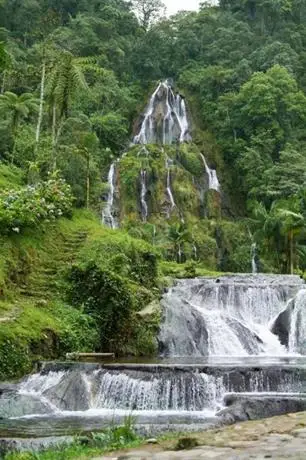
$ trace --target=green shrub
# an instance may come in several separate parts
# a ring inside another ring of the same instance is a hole
[[[90,262],[86,267],[76,266],[72,267],[69,277],[69,281],[71,282],[70,299],[73,304],[79,306],[84,305],[85,312],[89,314],[95,319],[100,331],[100,346],[102,350],[120,352],[125,342],[129,339],[132,329],[131,318],[134,307],[133,297],[130,291],[128,283],[126,280],[108,270],[98,267],[95,262]]]
[[[39,183],[34,186],[30,185],[19,190],[0,191],[0,232],[4,233],[12,231],[19,232],[21,228],[35,226],[42,221],[50,221],[60,217],[71,213],[73,200],[70,187],[64,180],[58,179],[51,179],[47,181]]]
[[[153,247],[144,241],[131,238],[127,233],[117,233],[106,231],[102,238],[97,238],[96,236],[88,241],[81,252],[79,261],[86,266],[90,261],[94,260],[96,264],[100,267],[115,273],[128,280],[139,284],[149,289],[153,287],[157,284],[158,272],[157,255]]]
[[[23,343],[18,337],[5,337],[2,341],[0,336],[0,380],[10,379],[14,378],[19,377],[27,373],[31,370],[32,363],[30,357],[29,349],[27,345]]]

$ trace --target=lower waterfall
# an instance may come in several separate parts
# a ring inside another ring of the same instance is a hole
[[[294,370],[283,369],[261,370],[240,366],[236,370],[225,368],[221,366],[212,366],[187,369],[183,367],[175,370],[170,367],[153,368],[142,368],[135,370],[128,367],[120,370],[107,368],[103,369],[99,368],[93,370],[79,369],[35,374],[31,376],[21,384],[18,393],[42,398],[44,402],[48,402],[49,410],[54,412],[85,411],[94,411],[102,414],[104,410],[115,409],[126,411],[199,411],[208,410],[215,411],[222,406],[222,398],[226,392],[300,391],[302,387],[299,374]]]
[[[165,356],[199,356],[216,355],[241,356],[267,354],[272,355],[284,355],[287,351],[276,335],[271,332],[271,321],[285,309],[288,301],[303,287],[303,282],[298,276],[248,275],[237,275],[235,276],[225,276],[218,278],[207,278],[191,280],[181,280],[163,297],[164,316],[159,337],[161,353]],[[300,320],[294,324],[304,324]]]
[[[162,357],[154,363],[112,363],[108,364],[88,363],[44,363],[39,373],[31,375],[15,385],[11,385],[0,393],[0,422],[11,436],[21,433],[20,437],[45,436],[46,425],[50,436],[84,431],[91,432],[113,423],[122,424],[125,417],[131,415],[136,417],[138,428],[152,435],[165,431],[181,431],[201,429],[218,424],[306,410],[306,358],[297,353],[305,353],[306,325],[306,291],[304,281],[297,276],[250,274],[179,280],[162,298],[163,316],[158,339]]]

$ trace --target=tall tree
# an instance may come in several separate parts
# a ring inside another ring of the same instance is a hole
[[[60,136],[62,127],[62,120],[67,118],[69,114],[69,109],[76,92],[80,89],[87,90],[88,88],[84,72],[91,70],[98,72],[99,68],[93,64],[94,59],[86,58],[80,58],[74,57],[70,52],[62,52],[59,57],[52,70],[49,77],[48,88],[49,100],[52,112],[52,139],[53,161],[53,169],[56,170],[56,156],[58,140]]]
[[[166,7],[164,3],[160,0],[133,0],[133,5],[136,13],[139,19],[141,25],[146,31],[150,25],[158,19],[165,14]]]

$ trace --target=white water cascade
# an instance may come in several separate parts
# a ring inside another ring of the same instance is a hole
[[[193,244],[193,252],[194,260],[197,260],[198,258],[198,252],[197,247],[194,241]]]
[[[302,289],[304,290],[299,291],[294,300],[294,308],[290,318],[289,337],[289,349],[292,353],[296,352],[301,353],[306,353],[306,289]]]
[[[246,274],[227,276],[180,280],[162,297],[163,317],[158,341],[164,359],[152,363],[111,363],[107,364],[91,363],[45,363],[39,373],[31,375],[16,385],[14,390],[12,384],[0,397],[0,417],[3,424],[3,414],[8,414],[8,428],[16,437],[16,425],[22,433],[21,437],[44,436],[47,425],[49,436],[79,432],[92,432],[111,423],[122,424],[126,416],[131,414],[137,418],[137,425],[151,428],[155,434],[176,425],[178,431],[187,431],[191,425],[199,427],[203,423],[223,423],[222,412],[247,419],[305,410],[305,403],[298,398],[305,392],[306,372],[306,357],[291,353],[305,352],[306,330],[306,291],[304,281],[297,276],[279,275]],[[288,328],[288,347],[281,345],[278,334]],[[224,408],[224,402],[232,398],[241,403]]]
[[[220,192],[220,184],[218,179],[216,170],[214,169],[209,168],[209,167],[203,154],[200,154],[204,164],[206,173],[207,173],[209,182],[209,186],[208,184],[210,190],[214,190],[218,192]]]
[[[141,172],[141,200],[142,214],[142,218],[144,222],[146,222],[148,215],[148,206],[146,201],[147,187],[146,183],[147,179],[147,175],[146,171],[142,169]]]
[[[166,190],[170,203],[170,208],[168,211],[168,218],[170,217],[171,213],[176,206],[172,191],[171,184],[171,169],[170,171],[171,160],[168,158],[166,158],[166,163],[167,177]]]
[[[280,342],[277,336],[271,332],[271,323],[286,307],[287,303],[303,286],[302,280],[296,276],[257,275],[253,277],[249,275],[239,275],[231,277],[211,278],[178,281],[176,286],[171,289],[163,298],[164,316],[159,338],[164,356],[243,356],[267,354],[277,356],[286,354],[287,350]],[[298,317],[301,306],[295,309],[296,320],[293,319],[292,328],[299,327],[306,341],[306,326],[300,326],[301,322]],[[306,303],[306,296],[301,294],[301,302]]]
[[[251,250],[251,260],[252,272],[253,274],[257,274],[258,273],[258,269],[256,261],[257,250],[257,246],[256,243],[252,243]]]
[[[183,142],[191,140],[190,131],[185,100],[179,94],[175,95],[168,81],[165,81],[160,83],[152,95],[145,112],[143,121],[141,125],[139,133],[134,138],[134,144],[171,144],[174,142]]]
[[[117,228],[118,226],[113,214],[114,208],[115,182],[115,163],[114,161],[111,165],[108,176],[108,182],[109,190],[107,199],[107,203],[102,213],[102,220],[103,224],[113,229]]]

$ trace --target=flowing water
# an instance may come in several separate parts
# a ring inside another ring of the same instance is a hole
[[[147,189],[147,184],[146,186],[147,178],[147,174],[145,170],[141,170],[141,198],[142,218],[145,223],[146,222],[148,217],[148,206],[146,201]]]
[[[167,178],[166,189],[167,195],[169,199],[170,203],[170,208],[168,211],[168,218],[170,217],[171,213],[176,206],[173,195],[172,191],[171,182],[171,171],[170,167],[172,163],[172,161],[168,158],[166,158],[166,162]]]
[[[152,95],[145,112],[143,121],[141,125],[139,133],[134,138],[134,144],[171,144],[175,142],[183,142],[191,140],[190,131],[185,100],[179,94],[175,95],[167,80],[160,83]]]
[[[167,186],[166,188],[168,196],[170,201],[171,209],[172,210],[174,209],[176,205],[174,199],[171,186],[171,172],[169,167],[167,170]]]
[[[110,167],[109,173],[108,176],[108,184],[109,188],[106,206],[105,207],[102,213],[102,221],[104,225],[106,225],[111,228],[114,229],[118,227],[116,220],[114,216],[114,207],[115,185],[115,163],[112,163]]]
[[[256,243],[252,243],[251,250],[251,260],[252,272],[253,274],[257,274],[258,273],[258,269],[256,260],[257,254],[257,247]]]
[[[273,407],[285,407],[273,403],[274,399],[285,398],[292,400],[286,407],[291,410],[302,407],[294,402],[306,389],[306,358],[300,354],[306,352],[306,291],[304,281],[297,276],[267,275],[257,274],[199,278],[178,281],[162,298],[163,316],[159,336],[161,359],[155,363],[117,363],[105,365],[93,364],[46,363],[40,372],[29,377],[0,397],[0,430],[3,425],[7,433],[20,433],[30,435],[42,433],[47,423],[50,433],[69,433],[80,429],[91,431],[114,421],[119,424],[127,414],[134,414],[141,426],[155,427],[153,431],[175,429],[193,429],[207,423],[218,423],[217,411],[223,407],[225,395],[230,392],[245,400],[267,398],[268,410],[273,412]]]
[[[200,154],[204,164],[205,170],[207,174],[208,178],[208,184],[209,190],[214,190],[218,192],[220,192],[220,184],[218,179],[216,170],[214,169],[209,168],[204,155],[202,154]]]
[[[160,340],[162,351],[165,356],[196,356],[217,355],[242,356],[266,354],[275,355],[282,355],[287,352],[276,335],[271,332],[271,323],[285,308],[290,298],[299,292],[303,285],[300,277],[290,276],[257,275],[253,277],[248,275],[208,278],[178,281],[176,285],[163,297],[164,317],[160,333]]]

